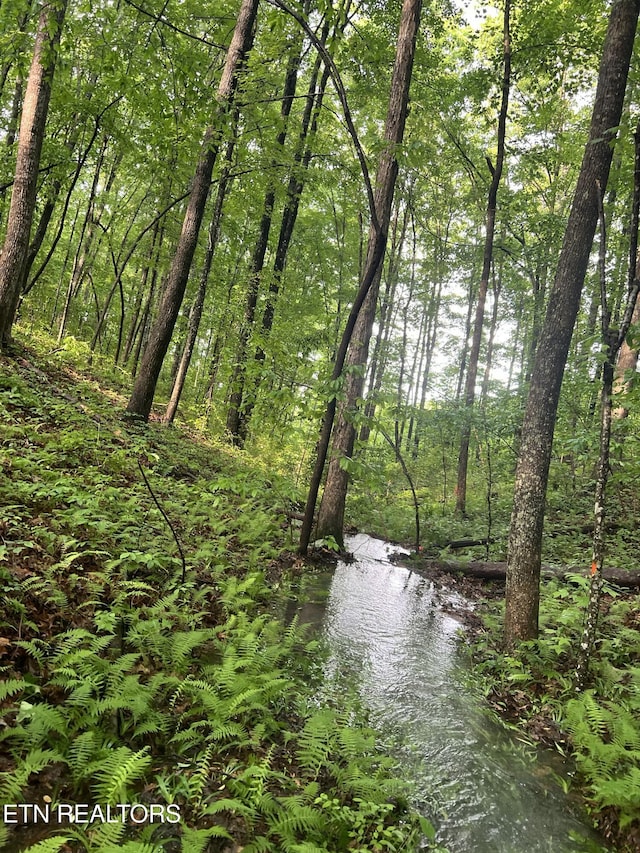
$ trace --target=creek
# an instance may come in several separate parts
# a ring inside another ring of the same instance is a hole
[[[438,588],[429,580],[388,560],[396,547],[359,533],[347,540],[346,547],[354,556],[353,562],[338,562],[335,571],[309,576],[302,581],[298,599],[289,602],[287,616],[313,624],[327,644],[323,691],[337,691],[354,684],[375,726],[398,761],[402,777],[413,784],[413,806],[432,821],[437,829],[437,841],[452,853],[569,853],[573,851],[602,851],[606,848],[558,781],[568,773],[558,753],[522,745],[516,733],[502,725],[482,707],[482,700],[469,686],[460,622],[450,614],[459,606],[470,606],[461,597]]]

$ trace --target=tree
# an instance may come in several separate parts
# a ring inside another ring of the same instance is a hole
[[[604,193],[608,181],[617,129],[620,123],[629,68],[640,8],[640,0],[618,0],[612,6],[602,54],[591,124],[543,327],[541,331],[528,395],[515,480],[514,497],[509,536],[505,623],[505,640],[508,645],[538,636],[539,585],[545,501],[553,436],[562,380],[598,217],[598,200]]]
[[[41,4],[33,56],[26,89],[20,125],[15,176],[4,244],[0,256],[0,348],[5,348],[9,345],[22,282],[24,265],[27,258],[31,228],[35,211],[38,174],[57,54],[68,0],[52,0]]]
[[[347,360],[352,369],[344,375],[346,404],[353,406],[358,395],[359,386],[357,365],[365,365],[375,309],[398,169],[397,147],[402,143],[408,107],[409,93],[422,0],[404,0],[401,13],[387,115],[383,137],[384,146],[379,160],[367,253],[361,282],[336,355],[332,377],[333,383],[342,378],[348,347],[354,341]],[[306,506],[299,548],[301,553],[305,553],[309,545],[317,495],[329,445],[336,409],[336,399],[333,392],[325,414]],[[332,519],[327,518],[326,528],[339,542],[342,538],[342,514],[339,502],[332,501]],[[355,438],[355,427],[343,414],[338,431],[340,444],[348,451]]]
[[[157,317],[150,334],[127,408],[128,414],[148,420],[158,379],[183,299],[196,246],[219,147],[225,128],[225,121],[230,111],[237,87],[239,71],[251,46],[259,0],[242,0],[235,28],[216,95],[217,105],[214,121],[206,130],[195,171],[181,233],[164,290]]]
[[[471,427],[470,415],[475,402],[475,389],[484,321],[485,306],[493,260],[493,252],[497,206],[497,194],[502,175],[505,155],[506,126],[511,80],[510,0],[505,0],[503,19],[503,71],[500,108],[498,120],[497,143],[497,154],[495,166],[487,156],[487,162],[492,178],[489,189],[486,212],[485,237],[481,278],[478,290],[471,346],[469,354],[464,393],[465,419],[462,425],[458,462],[458,474],[456,492],[456,509],[459,514],[464,515],[466,510],[467,473]]]
[[[619,328],[614,328],[607,292],[606,267],[606,226],[603,203],[600,198],[600,285],[602,349],[602,380],[600,402],[600,431],[599,454],[596,472],[594,511],[594,526],[589,598],[579,651],[575,676],[576,686],[580,691],[584,688],[588,674],[591,652],[595,643],[603,581],[603,568],[605,549],[605,527],[606,493],[610,467],[610,451],[613,417],[614,364],[630,326],[640,287],[637,258],[638,230],[640,213],[640,124],[635,133],[636,144],[634,200],[630,232],[631,242],[627,298]]]

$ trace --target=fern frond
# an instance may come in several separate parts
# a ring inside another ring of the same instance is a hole
[[[27,687],[27,682],[21,679],[11,679],[0,682],[0,702],[11,696],[15,696]]]
[[[96,774],[99,781],[95,783],[93,787],[98,801],[110,804],[121,802],[126,802],[128,787],[133,781],[141,777],[147,770],[151,762],[151,758],[148,752],[147,746],[135,753],[126,747],[119,747],[106,756],[100,769]]]
[[[7,802],[20,802],[22,791],[28,782],[31,775],[39,772],[50,764],[64,760],[61,754],[53,750],[33,749],[28,754],[18,765],[13,772],[3,772],[0,776],[0,801]]]
[[[64,849],[68,849],[66,846],[71,839],[67,836],[56,836],[40,841],[24,849],[24,853],[57,853]]]
[[[68,761],[75,778],[82,779],[86,773],[87,769],[95,757],[100,745],[95,731],[89,730],[80,734],[75,738],[68,751]]]
[[[182,850],[191,853],[203,853],[207,849],[210,838],[220,838],[232,840],[232,837],[224,827],[220,826],[215,826],[203,829],[192,828],[185,825],[182,834]]]
[[[213,631],[201,629],[185,632],[181,632],[177,633],[172,636],[169,650],[169,659],[174,666],[179,667],[192,657],[194,649],[212,639],[214,635]]]
[[[325,819],[321,812],[308,805],[303,804],[298,800],[290,797],[282,801],[285,812],[270,825],[270,830],[282,838],[291,841],[298,840],[302,837],[321,830],[325,824]]]
[[[32,744],[40,746],[50,741],[50,736],[52,732],[61,735],[66,735],[68,731],[68,722],[60,709],[47,704],[37,704],[32,707],[31,714],[27,728]]]

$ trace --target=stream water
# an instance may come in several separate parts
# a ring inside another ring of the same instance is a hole
[[[481,702],[466,684],[464,655],[460,651],[459,622],[441,609],[444,598],[449,611],[465,601],[435,588],[430,581],[388,560],[395,547],[360,534],[346,542],[355,559],[352,563],[339,562],[334,572],[316,576],[305,586],[298,601],[290,604],[289,615],[297,611],[301,621],[315,624],[326,640],[325,689],[337,689],[342,679],[356,685],[363,702],[401,765],[402,776],[415,785],[414,806],[436,825],[438,841],[452,853],[564,853],[607,849],[581,818],[556,778],[563,770],[558,756],[524,747],[513,732],[502,726],[482,709]]]

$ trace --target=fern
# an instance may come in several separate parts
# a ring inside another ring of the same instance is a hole
[[[68,762],[76,780],[82,779],[86,775],[87,771],[101,746],[96,732],[92,730],[79,734],[73,741],[68,751]]]
[[[189,780],[189,786],[191,794],[190,798],[196,811],[199,811],[202,803],[204,788],[209,780],[211,768],[211,759],[213,751],[213,747],[209,744],[205,749],[202,755],[199,757],[197,766]]]
[[[20,679],[8,679],[8,680],[0,682],[0,702],[4,701],[6,698],[15,696],[22,691],[28,686],[27,682]]]
[[[3,772],[0,776],[0,801],[7,802],[20,802],[23,789],[27,784],[31,775],[39,772],[50,764],[64,760],[61,754],[52,750],[33,749],[19,763],[14,772]]]
[[[215,826],[201,829],[185,826],[182,832],[182,850],[189,853],[204,853],[208,848],[209,840],[213,838],[220,838],[230,840],[234,840],[228,831],[221,826]]]
[[[270,831],[279,836],[284,841],[290,842],[313,834],[320,833],[322,829],[326,827],[326,822],[324,817],[316,808],[302,803],[299,798],[289,797],[283,801],[282,814],[270,825]]]
[[[325,709],[317,712],[305,722],[302,732],[298,735],[297,758],[303,769],[317,775],[331,753],[333,733],[335,722],[335,717],[332,711]]]
[[[147,746],[135,753],[126,747],[118,747],[103,759],[101,768],[96,774],[98,780],[92,786],[98,802],[110,804],[127,801],[129,787],[133,781],[138,779],[144,774],[151,764]]]
[[[32,706],[29,717],[29,721],[27,725],[29,740],[33,746],[42,746],[52,741],[51,737],[52,733],[58,734],[63,741],[68,731],[68,724],[61,709],[45,704],[37,704]]]
[[[23,851],[23,853],[59,853],[59,851],[67,849],[67,845],[71,838],[67,836],[56,836],[40,841],[35,844],[30,846]]]
[[[172,636],[168,653],[169,659],[174,666],[179,668],[183,666],[188,659],[192,658],[194,650],[215,636],[214,632],[209,630],[196,630],[187,632],[179,632]]]

